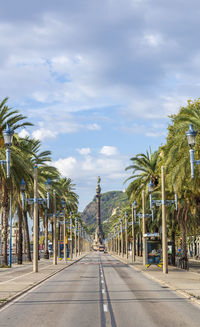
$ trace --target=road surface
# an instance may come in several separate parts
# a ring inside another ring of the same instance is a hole
[[[102,327],[106,326],[133,327],[167,327],[186,326],[195,327],[200,326],[200,307],[192,303],[183,297],[153,281],[107,254],[94,252],[85,257],[78,262],[62,271],[0,310],[0,326],[19,327],[31,327],[35,326],[40,327],[58,327],[62,326],[69,327],[94,327],[98,326]]]

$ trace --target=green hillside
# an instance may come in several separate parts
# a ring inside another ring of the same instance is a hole
[[[103,193],[101,197],[101,217],[102,227],[104,230],[104,225],[106,225],[102,223],[105,221],[114,213],[115,209],[120,208],[127,205],[128,203],[128,199],[126,193],[124,193],[120,191],[111,191],[109,192]],[[81,216],[82,218],[86,223],[92,232],[95,230],[96,226],[96,197],[94,197],[93,201],[88,204],[84,210]]]

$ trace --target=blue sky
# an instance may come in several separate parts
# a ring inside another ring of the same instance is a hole
[[[154,151],[160,144],[165,142],[166,128],[169,121],[168,115],[177,112],[181,106],[186,104],[188,99],[199,99],[200,73],[199,19],[200,9],[200,1],[174,0],[165,1],[157,0],[48,0],[29,2],[24,0],[12,1],[1,1],[0,20],[0,74],[1,78],[0,87],[1,97],[9,96],[9,105],[18,109],[34,123],[34,127],[19,132],[21,136],[28,134],[42,140],[43,148],[51,150],[54,164],[64,176],[71,177],[77,187],[77,191],[80,197],[80,211],[93,198],[98,174],[102,179],[102,192],[124,189],[123,181],[130,175],[124,169],[130,163],[129,158],[138,153],[145,152],[150,146]]]

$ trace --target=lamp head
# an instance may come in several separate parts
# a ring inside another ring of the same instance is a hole
[[[51,187],[51,181],[48,177],[46,182],[45,183],[47,192],[48,191],[49,191]]]
[[[4,142],[6,146],[10,146],[12,145],[13,137],[14,132],[12,128],[11,129],[9,123],[7,123],[6,128],[6,130],[4,130],[3,135],[4,138]]]
[[[154,189],[154,185],[152,181],[152,179],[148,185],[148,189],[149,193],[152,193]]]
[[[135,200],[132,205],[135,210],[137,207],[137,202]]]
[[[189,126],[189,129],[186,133],[187,138],[188,142],[188,145],[192,148],[194,148],[196,141],[196,139],[197,131],[194,131],[193,126],[191,123]]]
[[[64,199],[62,199],[61,203],[62,201],[62,208],[64,209],[66,207],[66,203]]]
[[[26,183],[23,178],[20,183],[20,188],[22,192],[25,191]]]

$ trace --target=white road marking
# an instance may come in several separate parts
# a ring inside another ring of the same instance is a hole
[[[107,312],[108,311],[107,306],[106,304],[103,305],[104,311],[105,312]]]
[[[103,290],[102,288],[102,294],[106,293],[105,292],[104,288]]]
[[[101,281],[102,285],[104,282],[102,279]]]

